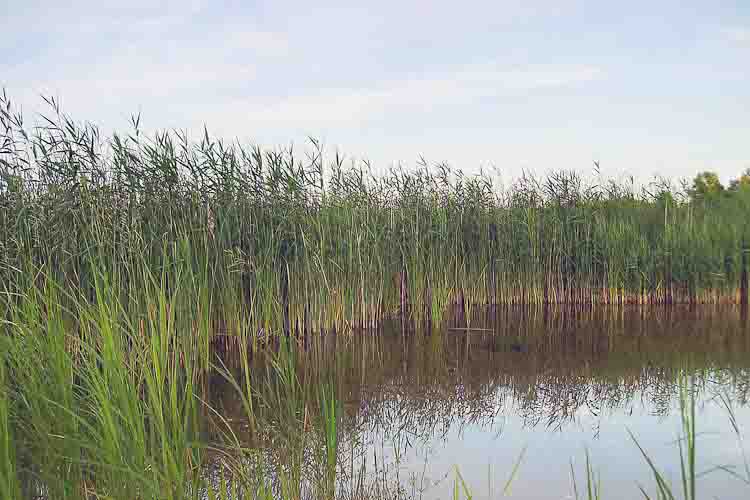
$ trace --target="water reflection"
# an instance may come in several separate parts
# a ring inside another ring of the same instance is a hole
[[[312,339],[306,350],[298,350],[294,361],[302,387],[313,387],[332,378],[343,412],[339,427],[339,490],[353,487],[355,471],[365,466],[400,484],[404,493],[430,498],[450,498],[454,466],[477,488],[474,497],[495,496],[522,450],[528,448],[510,493],[513,498],[563,498],[572,493],[569,463],[588,449],[604,468],[602,480],[608,498],[633,498],[639,495],[635,483],[650,484],[649,472],[625,430],[630,428],[666,471],[675,473],[678,458],[673,439],[678,428],[678,386],[681,374],[692,376],[697,393],[698,427],[706,432],[705,445],[699,448],[699,460],[702,465],[732,463],[739,458],[728,420],[716,398],[723,394],[738,411],[738,418],[750,416],[746,409],[750,378],[750,345],[747,316],[738,308],[603,308],[591,309],[506,307],[502,308],[474,308],[468,315],[454,314],[433,334],[414,332],[401,334],[399,322],[387,323],[379,333],[362,332],[350,337],[329,335]],[[234,390],[218,378],[210,386],[211,403],[247,442],[267,455],[266,465],[283,461],[291,443],[268,429],[282,429],[272,404],[260,419],[267,432],[251,435],[244,421],[244,410]],[[738,483],[716,475],[702,479],[708,493],[734,497],[750,492]],[[266,361],[258,356],[253,363],[253,381],[261,394],[280,383]],[[302,422],[308,436],[299,452],[301,473],[315,474],[314,454],[304,451],[321,446],[320,437]]]

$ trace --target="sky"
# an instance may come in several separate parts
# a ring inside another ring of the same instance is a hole
[[[444,161],[469,173],[492,167],[509,181],[526,171],[540,174],[561,168],[590,173],[596,160],[606,176],[687,178],[703,170],[716,171],[725,182],[750,164],[750,2],[527,0],[464,1],[292,2],[282,1],[133,0],[127,1],[6,1],[0,19],[0,82],[30,122],[44,107],[40,95],[55,96],[74,119],[96,123],[104,132],[128,130],[129,117],[138,112],[145,130],[182,129],[197,137],[204,125],[215,136],[269,146],[293,144],[301,148],[310,135],[353,160],[368,159],[377,171],[399,164],[414,166],[421,155],[431,163]]]

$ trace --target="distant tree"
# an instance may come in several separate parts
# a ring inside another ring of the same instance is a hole
[[[750,167],[748,167],[737,179],[733,179],[730,183],[729,190],[733,191],[746,190],[750,190]]]
[[[693,181],[692,186],[689,191],[691,198],[696,199],[704,199],[714,197],[722,193],[725,189],[719,179],[717,173],[706,171],[698,174]]]

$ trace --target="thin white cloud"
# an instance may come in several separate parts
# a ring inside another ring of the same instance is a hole
[[[590,66],[532,66],[521,68],[504,68],[491,64],[457,69],[453,72],[388,82],[376,87],[357,89],[332,89],[316,94],[291,96],[271,104],[249,103],[255,110],[253,114],[255,119],[267,122],[283,122],[297,125],[304,124],[357,124],[368,119],[391,115],[396,116],[399,112],[437,109],[441,107],[471,104],[482,98],[518,95],[548,89],[558,89],[576,86],[602,78],[605,74],[601,68]]]
[[[738,27],[731,27],[723,30],[724,34],[729,41],[736,44],[746,46],[750,46],[750,28]]]
[[[585,65],[506,67],[492,63],[388,80],[366,87],[327,87],[313,93],[303,91],[285,96],[283,85],[274,94],[259,96],[245,92],[245,87],[264,75],[255,63],[223,57],[203,57],[202,51],[181,52],[170,58],[150,58],[135,50],[96,66],[85,65],[66,68],[65,75],[53,74],[44,79],[34,79],[20,97],[22,102],[39,105],[38,93],[56,96],[73,116],[103,120],[116,128],[124,125],[129,114],[142,109],[148,117],[157,112],[155,126],[199,128],[204,123],[232,137],[251,126],[308,130],[312,133],[339,126],[356,128],[376,120],[434,111],[451,113],[454,109],[475,106],[479,100],[504,98],[577,87],[605,77],[604,71],[598,67]],[[224,51],[255,46],[255,35],[229,35]],[[262,50],[278,50],[271,35],[271,47]],[[195,56],[203,61],[198,66],[191,62]]]
[[[119,128],[126,124],[130,114],[141,109],[155,113],[155,122],[165,119],[165,123],[153,124],[168,127],[182,126],[186,116],[193,120],[197,119],[190,110],[203,105],[223,107],[230,95],[253,91],[249,87],[258,77],[260,64],[282,57],[290,50],[286,34],[256,29],[251,23],[238,19],[224,22],[220,31],[214,30],[199,38],[187,40],[163,35],[175,27],[187,13],[150,17],[139,11],[132,16],[145,21],[136,37],[134,27],[114,19],[108,26],[103,11],[96,11],[86,18],[75,32],[61,46],[52,46],[48,51],[6,66],[0,75],[0,86],[7,86],[11,96],[24,110],[29,118],[37,111],[47,111],[39,95],[56,97],[74,118],[92,119],[110,128]],[[90,30],[120,33],[107,45],[94,46],[89,52],[86,46]],[[91,20],[103,15],[101,25]]]

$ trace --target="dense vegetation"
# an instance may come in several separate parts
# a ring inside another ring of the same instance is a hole
[[[503,190],[488,175],[468,176],[445,165],[421,165],[411,172],[397,167],[377,176],[366,163],[347,167],[339,155],[327,161],[316,141],[300,159],[293,148],[270,150],[213,140],[207,133],[195,143],[178,131],[144,137],[136,117],[132,133],[103,138],[92,124],[78,124],[61,114],[54,100],[48,100],[53,112],[28,131],[5,95],[0,102],[0,277],[4,306],[40,285],[41,274],[69,294],[91,302],[96,292],[98,276],[106,275],[127,312],[141,302],[149,280],[163,284],[168,291],[189,285],[208,315],[251,320],[254,331],[277,331],[295,323],[319,328],[335,322],[365,323],[399,304],[402,281],[414,315],[430,309],[436,314],[460,292],[472,302],[738,302],[746,282],[750,172],[724,189],[713,173],[700,174],[691,186],[678,188],[663,180],[641,188],[595,176],[589,183],[574,172],[555,172],[542,179],[525,176]]]
[[[49,100],[53,113],[29,129],[4,94],[0,103],[0,498],[33,497],[33,488],[48,498],[211,498],[227,488],[210,488],[201,474],[207,452],[220,453],[228,461],[246,454],[227,425],[224,449],[205,450],[201,413],[213,414],[203,397],[207,373],[215,369],[211,343],[218,338],[239,356],[242,369],[237,377],[224,373],[238,392],[252,433],[264,413],[275,416],[271,427],[287,430],[289,455],[275,472],[236,478],[250,497],[303,497],[299,465],[308,446],[299,428],[313,426],[321,456],[310,496],[332,497],[339,397],[326,384],[301,384],[290,349],[271,359],[265,380],[250,376],[247,346],[294,327],[309,332],[334,327],[366,326],[398,308],[414,318],[424,315],[439,320],[449,303],[529,303],[698,302],[739,301],[746,282],[750,176],[743,176],[725,190],[711,174],[701,174],[689,189],[677,189],[662,181],[638,190],[633,183],[587,182],[573,172],[558,172],[540,180],[526,176],[502,190],[487,175],[467,176],[442,164],[374,175],[367,164],[348,167],[340,156],[326,161],[316,141],[300,159],[293,149],[265,150],[214,140],[207,134],[195,143],[178,131],[142,136],[136,117],[132,133],[103,138],[94,126],[71,121]],[[352,498],[363,492],[352,487]]]

